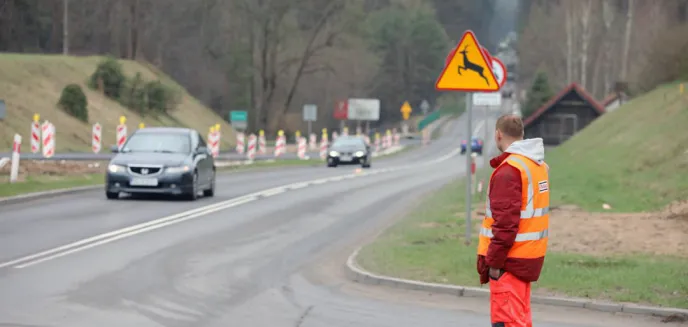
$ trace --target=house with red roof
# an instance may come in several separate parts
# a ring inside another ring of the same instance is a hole
[[[586,91],[576,83],[572,83],[561,91],[524,120],[524,130],[526,138],[542,138],[545,144],[549,146],[556,146],[566,141],[576,133],[584,128],[601,115],[605,113],[605,109],[603,105],[597,101]]]

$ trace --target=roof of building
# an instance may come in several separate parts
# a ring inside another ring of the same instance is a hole
[[[603,114],[605,110],[604,106],[593,98],[591,95],[576,83],[571,83],[570,85],[563,89],[556,95],[525,119],[524,123],[524,127],[527,126],[549,110],[565,96],[572,91],[576,92],[576,93],[593,107],[599,114]]]

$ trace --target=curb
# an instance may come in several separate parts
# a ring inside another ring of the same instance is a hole
[[[476,297],[489,298],[489,288],[483,288],[454,285],[423,282],[374,274],[365,270],[356,264],[356,259],[361,248],[357,248],[348,258],[346,264],[346,274],[349,279],[362,284],[371,285],[380,285],[394,288],[427,292],[439,294],[455,295],[461,297]],[[592,310],[615,313],[626,313],[669,317],[676,316],[688,318],[688,309],[645,306],[632,304],[595,301],[587,299],[531,295],[531,303],[558,306],[583,308]]]

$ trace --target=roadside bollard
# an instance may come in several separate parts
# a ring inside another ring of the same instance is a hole
[[[15,134],[14,138],[12,155],[11,160],[10,179],[10,183],[14,183],[18,180],[19,165],[20,157],[21,137],[19,134]]]

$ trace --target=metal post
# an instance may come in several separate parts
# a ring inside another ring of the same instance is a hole
[[[471,245],[471,235],[472,227],[471,218],[472,212],[471,171],[471,165],[472,159],[471,157],[472,151],[471,147],[472,143],[472,93],[466,93],[466,106],[467,128],[467,133],[468,135],[466,147],[466,226],[465,245]]]
[[[312,132],[312,122],[310,119],[308,122],[308,132],[309,138]]]

